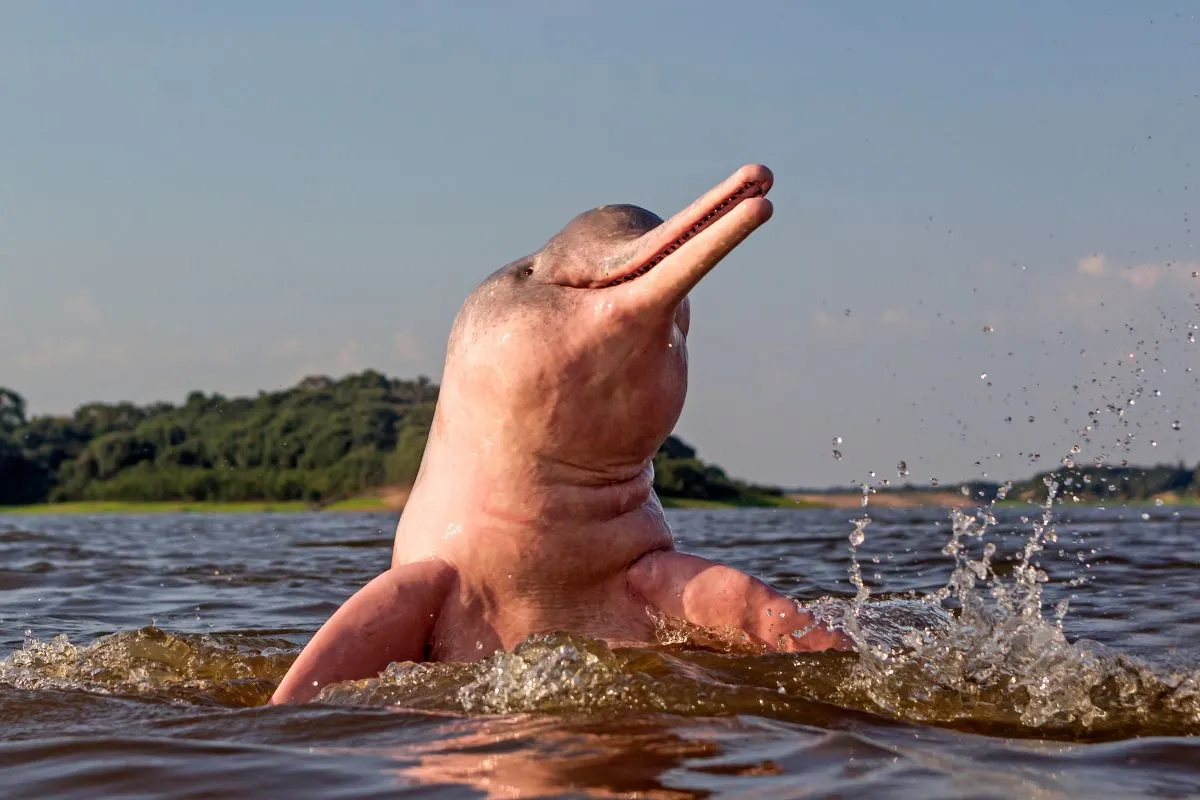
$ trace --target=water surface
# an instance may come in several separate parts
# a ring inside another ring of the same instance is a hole
[[[726,651],[718,640],[703,648],[666,622],[661,647],[611,650],[600,643],[564,634],[541,637],[475,665],[393,665],[381,678],[329,687],[313,706],[275,708],[262,706],[304,642],[349,594],[388,565],[394,517],[386,514],[0,516],[0,795],[5,797],[230,796],[349,797],[401,796],[884,797],[1182,797],[1200,794],[1200,508],[1068,509],[1043,530],[1038,508],[957,521],[942,509],[873,509],[858,556],[867,602],[850,615],[853,515],[843,510],[669,511],[681,548],[751,571],[804,602],[833,597],[816,607],[852,627],[864,644],[864,654],[767,655]]]

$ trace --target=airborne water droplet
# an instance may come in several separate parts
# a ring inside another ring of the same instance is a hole
[[[1171,426],[1172,430],[1177,431],[1181,429],[1181,422],[1178,420],[1172,422]]]

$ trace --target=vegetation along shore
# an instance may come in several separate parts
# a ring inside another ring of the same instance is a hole
[[[369,370],[337,380],[319,376],[306,378],[290,389],[232,398],[195,391],[181,404],[89,403],[68,416],[28,416],[23,398],[14,390],[0,388],[0,506],[6,511],[74,513],[144,512],[356,510],[399,510],[416,475],[431,423],[439,388],[425,377],[403,381]],[[861,505],[861,491],[851,488],[785,491],[732,478],[721,467],[702,461],[690,445],[671,435],[655,457],[655,489],[667,507],[807,506],[848,507]],[[1180,465],[1075,467],[1054,472],[1065,493],[1083,502],[1108,503],[1151,502],[1186,503],[1200,501],[1200,469]],[[937,488],[914,486],[882,487],[870,496],[873,506],[972,506],[996,496],[997,483],[971,482]],[[1018,503],[1043,501],[1046,490],[1042,473],[1014,484],[1007,497]]]
[[[425,378],[401,381],[370,370],[338,380],[311,376],[289,389],[244,398],[192,392],[182,404],[90,403],[68,416],[27,416],[24,399],[13,390],[0,388],[0,506],[94,513],[117,511],[399,509],[416,475],[433,417],[438,387]],[[664,443],[655,459],[655,487],[665,504],[791,505],[778,488],[754,485],[731,478],[719,467],[699,460],[694,449],[674,435]]]

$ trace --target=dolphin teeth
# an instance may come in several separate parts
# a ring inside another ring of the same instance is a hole
[[[609,288],[627,282],[647,273],[654,267],[721,216],[731,206],[744,199],[763,195],[761,184],[751,181],[743,184],[738,190],[718,204],[682,234],[666,246],[657,254],[638,269],[601,286],[601,288]]]

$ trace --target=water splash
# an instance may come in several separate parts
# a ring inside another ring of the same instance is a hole
[[[1051,476],[1046,478],[1047,497],[1008,570],[997,570],[997,545],[986,537],[997,524],[995,505],[1005,499],[1012,486],[1005,483],[991,502],[972,513],[951,509],[952,532],[942,552],[954,560],[947,583],[934,593],[905,599],[873,600],[862,580],[858,556],[871,517],[854,518],[850,536],[851,580],[857,591],[853,599],[824,598],[804,605],[824,625],[845,631],[855,642],[859,657],[835,700],[860,709],[880,711],[896,718],[1023,735],[1086,739],[1200,731],[1200,670],[1160,668],[1086,640],[1068,641],[1062,629],[1069,602],[1061,599],[1047,617],[1043,592],[1049,578],[1036,560],[1047,544],[1057,540],[1052,513],[1060,486]],[[971,556],[971,543],[981,544],[977,558]]]
[[[148,696],[175,702],[245,706],[265,703],[293,659],[289,641],[242,635],[177,634],[151,626],[104,636],[83,647],[72,644],[64,633],[44,643],[27,634],[23,647],[0,661],[0,683],[25,690],[73,690],[115,695]]]

